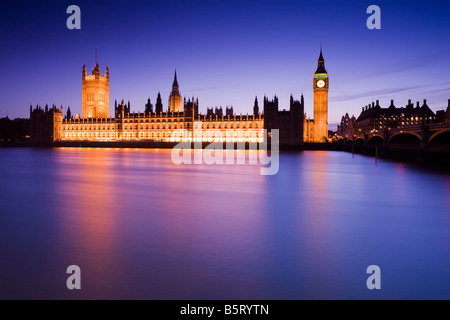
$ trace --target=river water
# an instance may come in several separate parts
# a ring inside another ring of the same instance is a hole
[[[71,148],[43,149],[0,149],[0,255],[0,298],[5,299],[251,299],[450,299],[450,178],[448,174],[429,171],[413,165],[380,160],[376,164],[373,158],[341,152],[311,151],[280,154],[279,172],[274,175],[260,175],[260,164],[208,165],[176,165],[171,161],[170,150]],[[81,290],[68,290],[66,268],[75,264],[81,268]],[[381,289],[369,290],[366,285],[369,265],[380,266]]]

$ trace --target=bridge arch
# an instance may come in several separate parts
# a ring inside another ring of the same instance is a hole
[[[414,132],[396,132],[389,137],[388,141],[389,143],[393,141],[394,138],[397,139],[400,137],[398,136],[405,136],[403,137],[409,136],[413,136],[418,138],[420,143],[421,139],[422,141],[422,137],[418,133]]]
[[[429,139],[429,142],[433,141],[433,139],[434,139],[442,134],[444,134],[448,132],[450,132],[450,128],[445,128],[447,129],[442,129],[432,134]]]
[[[384,140],[384,137],[380,135],[374,135],[368,138],[368,144],[371,145],[376,145],[383,144]]]
[[[447,163],[448,164],[450,160],[450,130],[441,130],[432,135],[429,141],[428,145],[428,149],[429,153],[432,153],[439,156],[439,160]]]
[[[355,140],[355,144],[364,144],[365,141],[363,137],[356,137]]]

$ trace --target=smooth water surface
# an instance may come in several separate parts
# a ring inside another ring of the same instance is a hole
[[[185,299],[450,299],[450,176],[423,170],[411,165],[382,161],[341,152],[305,152],[281,154],[279,172],[272,176],[260,176],[260,165],[173,165],[169,150],[72,148],[45,149],[0,149],[0,272],[0,298],[29,298],[52,299],[66,298]],[[78,265],[81,269],[81,290],[68,290],[66,285],[68,265]],[[381,267],[381,290],[368,290],[366,268],[373,264]]]

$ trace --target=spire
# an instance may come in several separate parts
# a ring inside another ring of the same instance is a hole
[[[321,45],[319,58],[318,61],[318,65],[315,73],[317,74],[320,73],[327,73],[327,72],[324,65],[324,60],[322,52],[322,45]]]
[[[82,70],[82,80],[85,80],[86,74],[86,67],[84,62]]]
[[[176,68],[175,70],[174,79],[172,87],[172,94],[179,94],[179,90],[178,87],[179,89],[177,78]]]
[[[162,113],[163,109],[162,101],[161,96],[159,91],[158,93],[155,106],[155,112],[158,113]]]
[[[320,55],[318,61],[320,62],[324,62],[324,60],[322,52],[322,45],[321,43],[320,50]]]
[[[109,69],[107,64],[105,71],[105,76],[108,82],[109,82]]]

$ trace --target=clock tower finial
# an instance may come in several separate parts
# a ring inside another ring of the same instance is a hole
[[[321,45],[317,68],[315,73],[327,73],[327,72],[324,65],[325,64],[322,52],[322,45]]]

